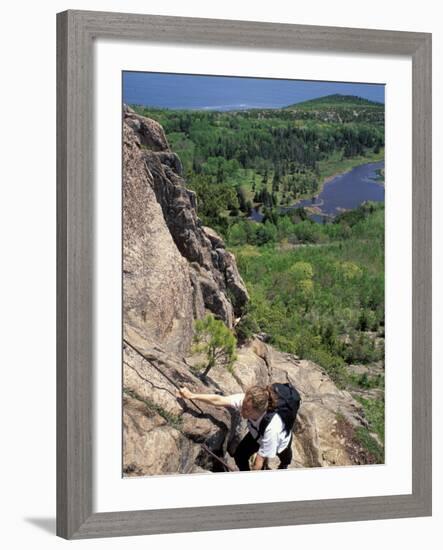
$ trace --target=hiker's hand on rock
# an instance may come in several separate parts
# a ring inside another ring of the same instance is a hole
[[[184,387],[183,387],[179,389],[177,393],[178,394],[177,397],[181,397],[187,399],[192,399],[193,395],[193,394],[188,388]]]

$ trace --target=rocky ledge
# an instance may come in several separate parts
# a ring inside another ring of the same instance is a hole
[[[236,412],[176,398],[176,388],[185,385],[195,392],[227,394],[243,392],[249,385],[277,382],[291,382],[300,391],[302,402],[294,429],[293,448],[294,459],[291,467],[315,467],[366,464],[376,461],[361,445],[355,435],[356,428],[367,426],[361,408],[348,392],[339,390],[325,373],[315,364],[278,351],[257,340],[239,349],[233,375],[221,367],[213,367],[205,385],[192,370],[192,358],[180,358],[163,350],[159,346],[147,347],[141,342],[125,342],[124,395],[124,472],[128,477],[167,473],[220,472],[225,468],[204,447],[223,459],[232,469],[236,469],[232,456],[237,444],[246,431],[245,421]],[[278,466],[271,461],[270,467]]]

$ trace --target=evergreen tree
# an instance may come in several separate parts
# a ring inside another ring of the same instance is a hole
[[[234,362],[236,358],[236,340],[233,334],[222,321],[216,319],[212,314],[208,314],[202,319],[195,321],[195,330],[193,351],[197,353],[204,353],[206,356],[206,364],[202,366],[204,370],[201,377],[205,378],[213,367],[217,365],[221,365],[232,372]]]

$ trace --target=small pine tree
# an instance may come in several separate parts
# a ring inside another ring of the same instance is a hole
[[[195,322],[195,330],[193,351],[206,354],[207,361],[202,374],[204,379],[211,369],[218,364],[223,366],[231,372],[232,372],[234,362],[236,359],[236,340],[234,335],[222,321],[216,319],[212,314],[208,314],[204,318],[200,319]]]

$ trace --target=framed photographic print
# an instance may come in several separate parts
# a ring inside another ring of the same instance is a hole
[[[58,422],[57,533],[65,539],[238,528],[430,515],[431,507],[431,38],[428,34],[94,12],[68,11],[58,15]]]

